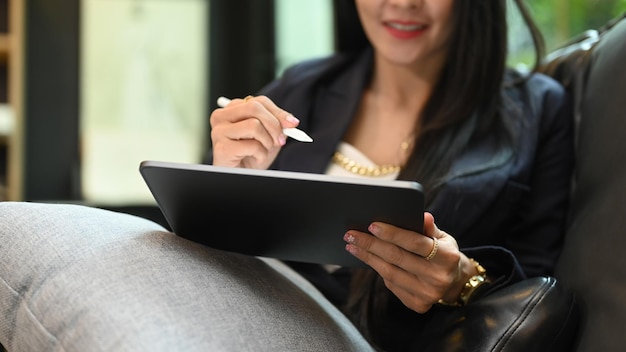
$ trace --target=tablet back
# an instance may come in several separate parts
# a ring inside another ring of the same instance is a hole
[[[424,200],[421,186],[414,182],[337,177],[316,174],[220,167],[205,165],[145,161],[140,164],[140,172],[173,231],[180,236],[219,249],[251,255],[303,262],[349,266],[363,266],[364,264],[345,251],[345,243],[342,238],[347,230],[355,229],[367,232],[368,225],[373,221],[382,221],[401,227],[421,232],[423,227]]]

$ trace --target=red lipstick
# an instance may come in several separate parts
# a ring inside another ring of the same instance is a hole
[[[384,25],[389,34],[395,38],[405,40],[414,38],[420,36],[426,30],[427,26],[418,24],[414,22],[395,21],[391,22],[385,22]]]

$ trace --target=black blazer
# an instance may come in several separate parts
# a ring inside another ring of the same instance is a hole
[[[507,96],[514,100],[518,108],[512,111],[517,125],[515,147],[511,150],[497,149],[491,138],[486,138],[470,148],[453,163],[448,179],[428,209],[434,216],[438,227],[454,236],[465,253],[481,262],[488,269],[490,276],[500,277],[499,286],[526,276],[552,274],[562,246],[573,165],[573,119],[568,98],[559,83],[544,75],[535,74],[523,84],[508,89]],[[259,92],[269,97],[279,106],[295,115],[301,122],[299,127],[311,135],[315,143],[301,143],[289,140],[271,167],[275,169],[304,172],[323,173],[356,112],[361,94],[369,81],[373,60],[371,50],[357,56],[344,54],[302,63],[287,70],[281,78],[271,83]]]
[[[534,74],[523,83],[505,88],[504,95],[515,104],[507,112],[516,124],[513,148],[500,148],[491,135],[473,144],[451,164],[447,180],[427,208],[434,216],[438,227],[455,237],[464,253],[484,265],[493,283],[483,295],[526,277],[552,275],[563,244],[574,161],[574,128],[571,104],[562,86],[547,75]],[[270,168],[289,171],[324,173],[358,106],[360,98],[370,79],[373,64],[372,51],[358,55],[341,54],[298,64],[287,70],[282,77],[269,84],[258,93],[269,96],[277,105],[295,115],[301,122],[300,127],[312,136],[314,143],[287,142]],[[378,319],[383,327],[378,340],[389,350],[404,350],[409,346],[421,346],[419,331],[428,325],[431,317],[447,307],[435,305],[427,314],[419,314],[409,310],[394,296],[390,296],[386,316]],[[329,274],[319,266],[304,263],[289,263],[319,288],[333,303],[340,305],[344,302],[350,275]]]

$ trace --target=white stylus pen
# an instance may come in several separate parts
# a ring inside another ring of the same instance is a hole
[[[304,132],[296,128],[284,128],[283,133],[287,136],[301,142],[313,142],[313,139]],[[217,102],[218,106],[222,107],[226,107],[231,101],[230,99],[223,97],[218,97]]]

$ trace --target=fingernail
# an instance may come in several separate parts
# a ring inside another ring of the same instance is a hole
[[[278,138],[279,144],[280,146],[284,146],[286,143],[287,138],[284,134],[280,134]]]
[[[343,238],[345,242],[353,244],[354,243],[356,243],[356,237],[349,233],[346,233]]]
[[[299,123],[300,121],[296,117],[292,115],[288,115],[286,118],[286,120],[292,123]]]
[[[353,255],[356,255],[358,250],[354,245],[348,244],[345,247],[346,251],[347,251]]]
[[[369,225],[368,229],[372,234],[377,235],[379,234],[380,230],[380,228],[374,224],[373,223]]]

